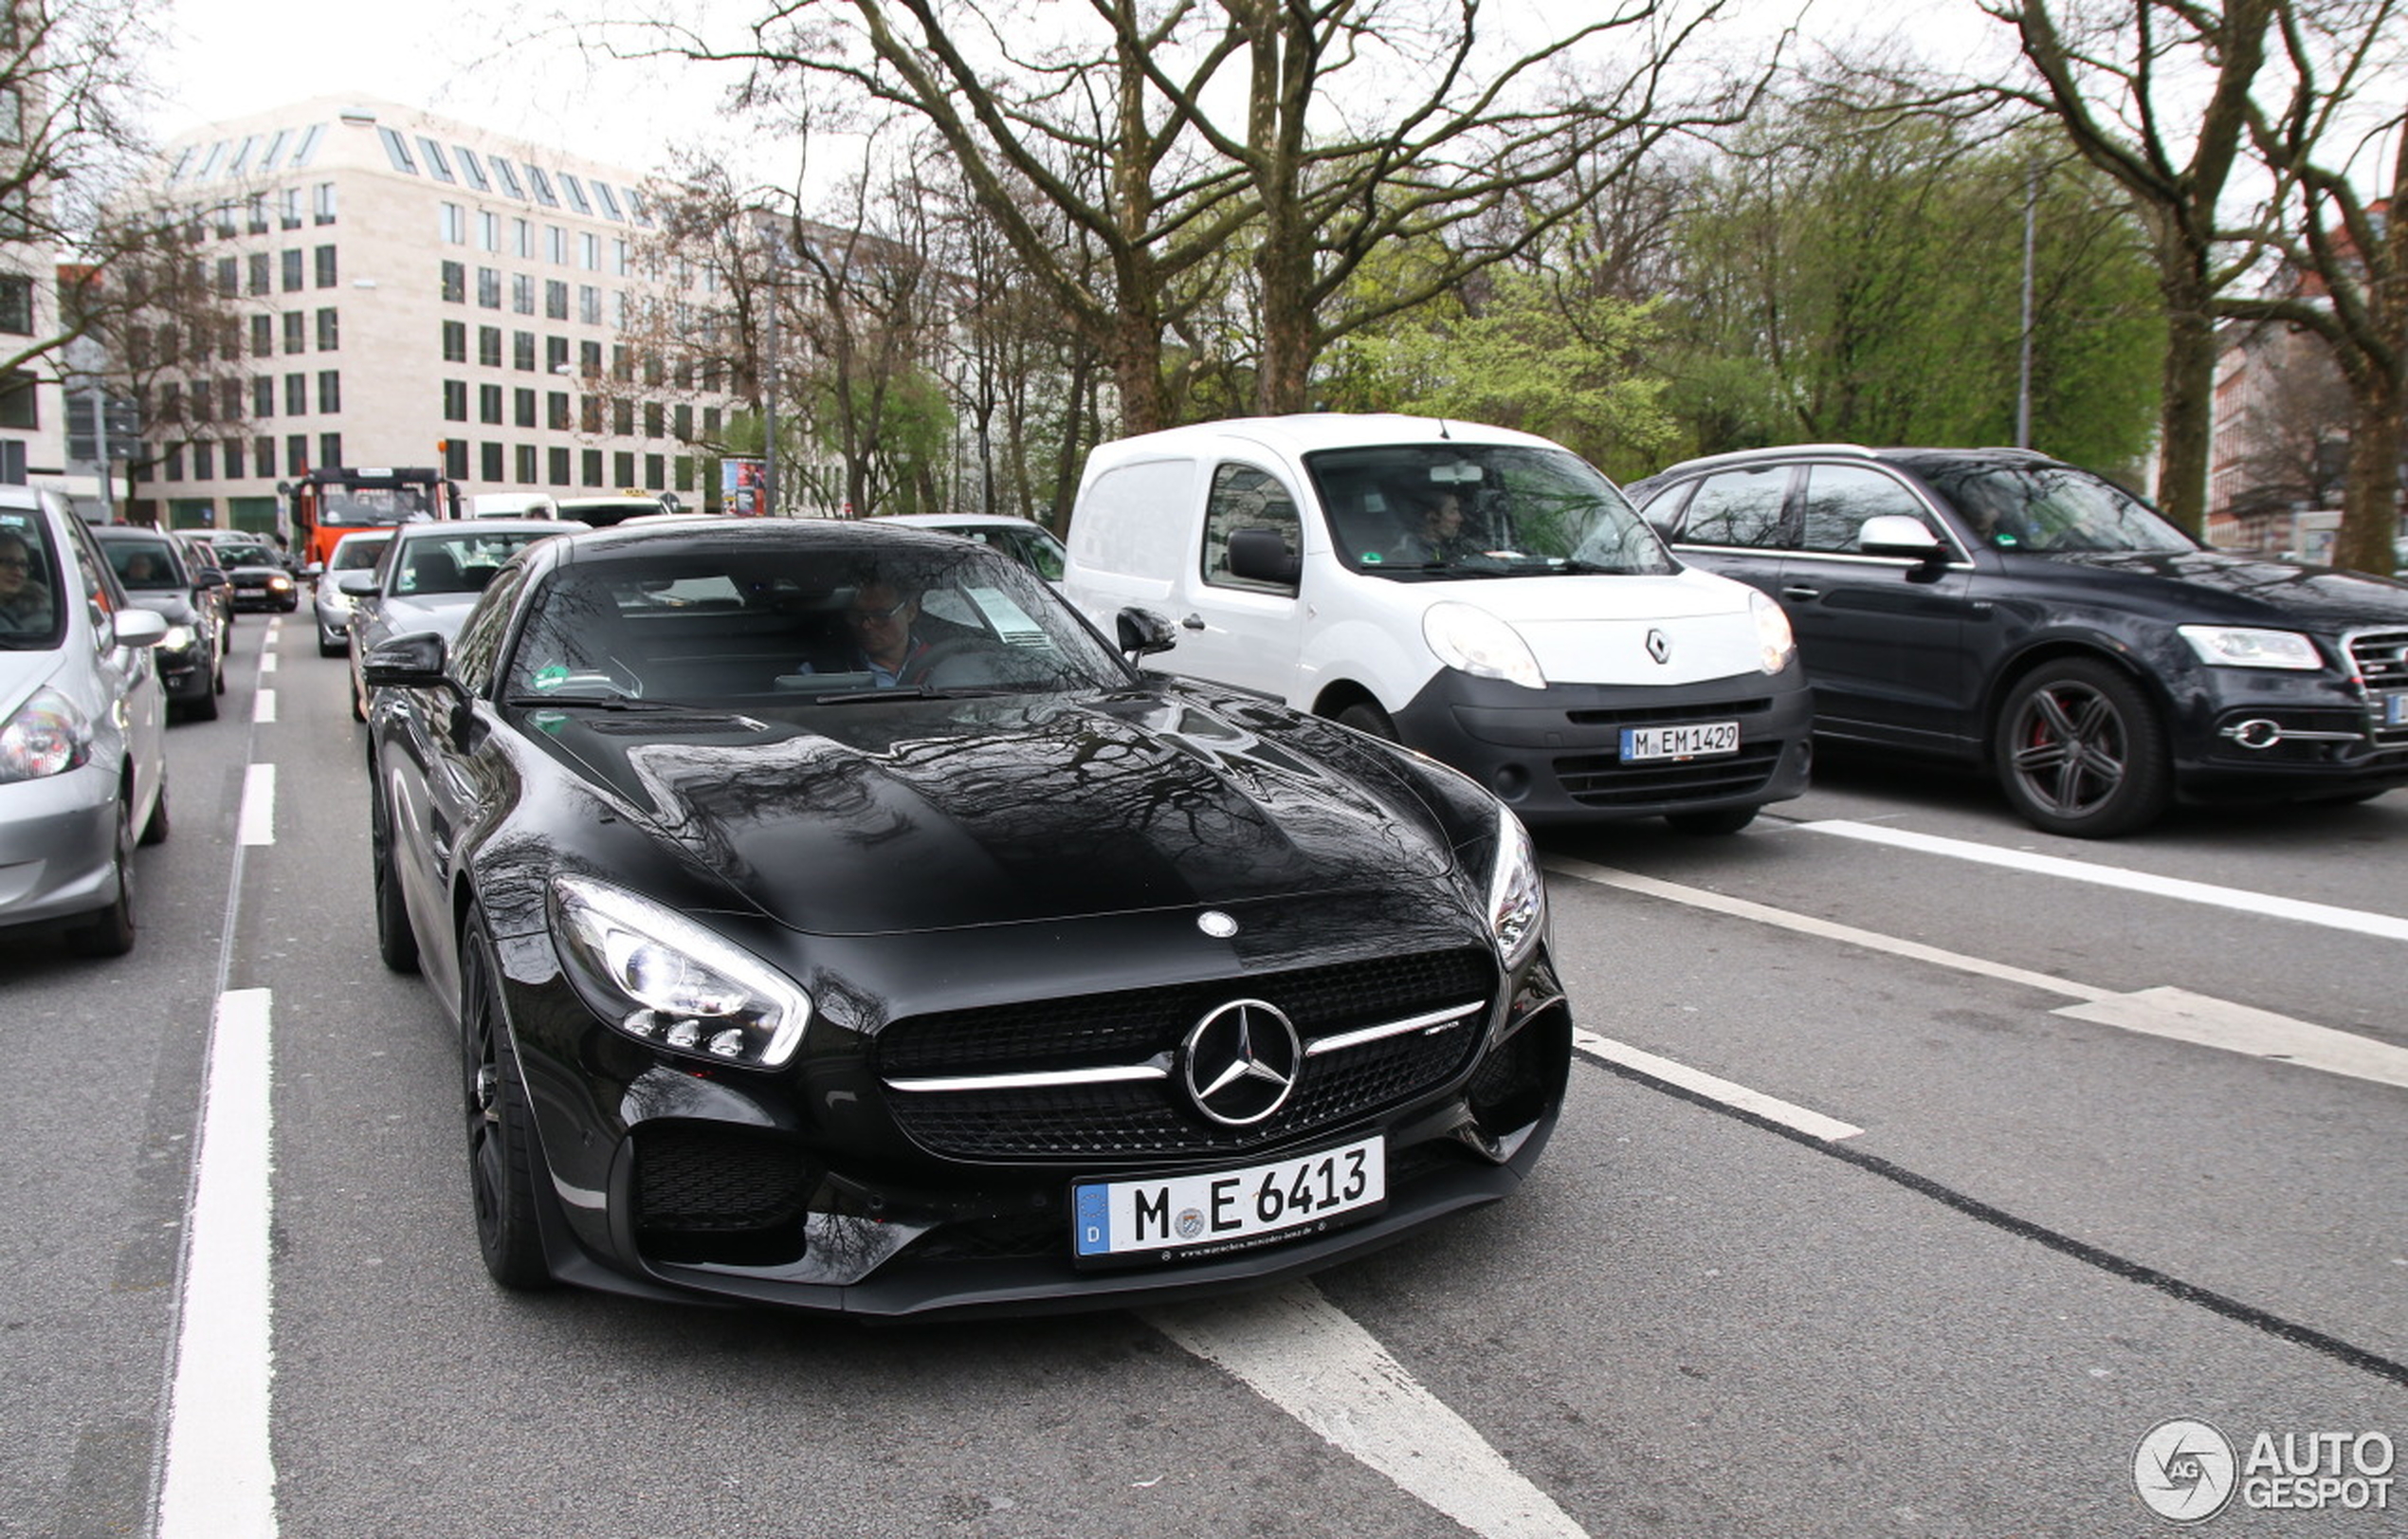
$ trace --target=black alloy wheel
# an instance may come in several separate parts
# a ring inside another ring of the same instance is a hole
[[[514,1047],[497,989],[498,963],[480,907],[472,906],[465,923],[462,952],[462,1053],[464,1101],[470,1181],[480,1251],[490,1276],[499,1284],[511,1289],[540,1289],[553,1281],[544,1259],[536,1202],[535,1137]]]
[[[2044,664],[2012,688],[2000,709],[1993,747],[1995,768],[2009,800],[2025,819],[2045,831],[2075,837],[2108,838],[2136,830],[2160,817],[2171,800],[2171,774],[2163,726],[2138,685],[2107,663],[2071,657]]]
[[[113,903],[93,914],[87,923],[69,933],[72,949],[84,956],[114,957],[129,954],[135,943],[133,852],[137,840],[131,820],[130,791],[121,791],[118,805],[116,850],[113,857],[118,889]]]
[[[390,817],[381,787],[375,785],[375,767],[372,760],[371,853],[374,920],[380,959],[391,971],[409,975],[419,971],[419,950],[394,868],[395,857]]]

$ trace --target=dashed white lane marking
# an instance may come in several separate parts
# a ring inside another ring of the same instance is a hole
[[[279,654],[272,650],[263,650],[258,669],[264,675],[277,671],[279,664]]]
[[[1790,1127],[1815,1138],[1833,1142],[1860,1135],[1864,1129],[1631,1046],[1576,1028],[1574,1035],[1575,1048],[1602,1061],[1625,1066],[1641,1073]]]
[[[2335,928],[2389,940],[2408,940],[2408,918],[2337,907],[2027,852],[2010,850],[1846,820],[1797,823],[1797,829],[2162,897]]]
[[[270,992],[257,989],[226,992],[220,999],[210,1043],[200,1139],[198,1143],[156,1539],[274,1539],[277,1530],[269,1438],[270,1331]]]
[[[2069,1017],[2384,1084],[2408,1086],[2408,1049],[2173,987],[2157,987],[2125,993],[1957,953],[1717,893],[1575,860],[1559,858],[1546,861],[1547,870],[1562,875],[2072,998],[2079,1002],[2052,1012]]]
[[[270,763],[253,763],[246,768],[237,828],[238,842],[246,846],[265,846],[274,844],[274,815],[275,766]]]
[[[273,689],[260,688],[255,695],[253,722],[263,724],[267,724],[276,722],[276,693]]]
[[[1143,1317],[1179,1346],[1218,1365],[1343,1452],[1390,1478],[1405,1492],[1486,1539],[1585,1539],[1585,1532],[1544,1493],[1522,1475],[1467,1422],[1424,1389],[1363,1328],[1328,1302],[1307,1282],[1271,1292],[1147,1310]]]

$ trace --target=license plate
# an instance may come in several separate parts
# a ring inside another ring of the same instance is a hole
[[[1682,759],[1735,754],[1739,749],[1739,724],[1735,721],[1625,728],[1620,731],[1620,758],[1625,761]]]
[[[1089,1264],[1120,1259],[1191,1259],[1329,1227],[1341,1217],[1359,1216],[1385,1203],[1384,1138],[1376,1136],[1340,1147],[1228,1171],[1156,1179],[1081,1183],[1074,1185],[1074,1255]]]
[[[2386,693],[2383,698],[2383,721],[2386,727],[2408,725],[2408,691]]]

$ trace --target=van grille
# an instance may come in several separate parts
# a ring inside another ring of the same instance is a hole
[[[1745,795],[1764,788],[1778,766],[1782,746],[1777,742],[1743,745],[1738,754],[1692,760],[1626,763],[1614,754],[1568,756],[1554,760],[1554,771],[1568,796],[1585,805],[1605,809]]]

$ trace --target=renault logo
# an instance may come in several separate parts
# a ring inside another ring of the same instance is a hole
[[[1201,1019],[1185,1039],[1180,1053],[1186,1091],[1204,1116],[1228,1127],[1248,1127],[1264,1121],[1284,1106],[1295,1085],[1303,1056],[1300,1039],[1290,1020],[1276,1007],[1255,999],[1226,1003]]]
[[[1645,642],[1646,650],[1653,660],[1660,665],[1669,663],[1670,649],[1669,639],[1661,630],[1651,628],[1648,633]]]

